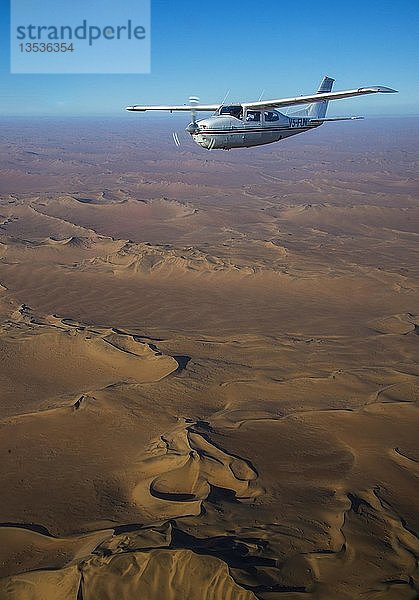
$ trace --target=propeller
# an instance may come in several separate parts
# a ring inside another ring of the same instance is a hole
[[[196,107],[199,103],[199,98],[195,96],[191,96],[189,99],[189,103],[191,108],[191,113],[192,121],[188,126],[186,129],[191,135],[199,130],[199,126],[197,124],[197,114]]]
[[[190,96],[189,101],[191,113],[191,117],[192,119],[191,123],[187,126],[186,131],[192,135],[195,132],[199,131],[199,127],[197,123],[197,112],[196,107],[199,103],[199,98],[195,96]],[[176,146],[179,147],[181,146],[181,141],[177,132],[172,133],[173,140]]]

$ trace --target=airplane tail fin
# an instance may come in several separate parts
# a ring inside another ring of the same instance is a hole
[[[328,101],[323,100],[319,102],[315,102],[309,105],[307,109],[307,116],[314,118],[325,118],[328,106]],[[317,93],[323,93],[331,91],[335,80],[329,77],[325,76],[322,81],[318,90],[317,89]]]
[[[328,105],[328,101],[322,100],[324,101],[314,102],[310,104],[305,108],[292,113],[287,113],[293,116],[309,117],[316,119],[323,119],[326,115]],[[332,91],[332,88],[335,80],[329,77],[325,76],[322,81],[317,91],[318,94]]]

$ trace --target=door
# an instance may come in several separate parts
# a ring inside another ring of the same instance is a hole
[[[247,110],[245,116],[245,125],[244,144],[249,146],[256,145],[260,144],[262,136],[262,129],[263,125],[262,120],[262,115],[261,111],[255,110]]]

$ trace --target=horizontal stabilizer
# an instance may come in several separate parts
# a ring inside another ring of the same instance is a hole
[[[310,123],[318,123],[320,124],[325,122],[334,121],[338,121],[357,120],[361,120],[365,118],[362,116],[350,116],[352,117],[348,117],[322,118],[316,118],[310,119]]]

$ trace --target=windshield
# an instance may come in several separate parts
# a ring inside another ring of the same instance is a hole
[[[242,107],[239,105],[231,105],[229,106],[222,106],[219,111],[220,116],[221,115],[230,115],[236,118],[241,119],[242,117]]]

